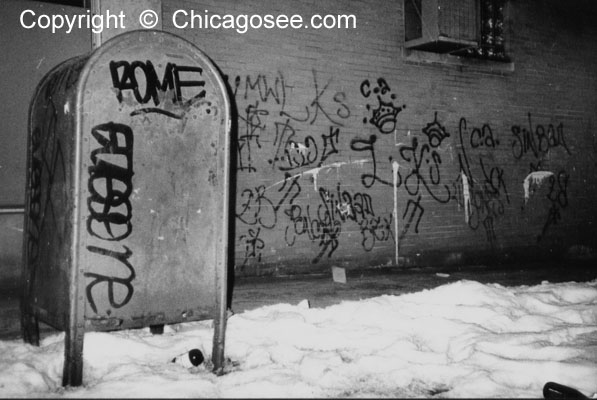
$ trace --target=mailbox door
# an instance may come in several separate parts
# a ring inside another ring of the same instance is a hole
[[[118,36],[102,46],[88,62],[79,86],[80,166],[79,186],[78,279],[78,297],[85,296],[85,320],[88,330],[112,330],[217,317],[226,286],[219,283],[226,272],[226,250],[228,215],[228,182],[230,107],[223,81],[211,61],[193,45],[174,35],[156,31],[135,31]]]

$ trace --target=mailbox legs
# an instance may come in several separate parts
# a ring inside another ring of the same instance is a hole
[[[38,317],[32,312],[29,302],[31,290],[30,285],[30,273],[28,269],[24,267],[23,276],[23,285],[20,302],[21,322],[21,331],[23,339],[26,343],[36,346],[39,346],[40,342],[39,327]]]
[[[215,313],[214,322],[214,331],[212,355],[213,367],[213,372],[218,376],[224,374],[225,360],[224,352],[225,346],[225,337],[227,321],[227,288],[228,280],[227,267],[228,269],[227,255],[228,247],[223,245],[222,257],[223,259],[219,267],[216,271],[216,284],[217,292]],[[226,227],[225,229],[226,235],[228,234]],[[225,221],[227,224],[227,217]]]
[[[84,332],[84,328],[76,325],[69,324],[69,327],[66,332],[65,341],[65,359],[63,371],[63,386],[81,386],[83,379],[83,354]]]
[[[25,342],[31,344],[35,346],[39,346],[40,342],[39,329],[38,319],[33,315],[29,313],[25,310],[21,310],[21,323],[22,335]]]
[[[83,379],[83,350],[85,330],[85,304],[84,297],[79,293],[83,293],[81,277],[83,273],[83,269],[72,268],[71,272],[69,294],[69,308],[68,313],[65,317],[65,352],[63,372],[63,386],[78,386],[82,385]],[[77,246],[73,246],[73,259],[78,265],[78,252]]]

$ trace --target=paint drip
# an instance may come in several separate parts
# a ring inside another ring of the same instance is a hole
[[[525,179],[523,183],[523,187],[524,193],[525,205],[528,201],[530,196],[530,190],[531,184],[536,186],[540,186],[542,182],[550,176],[554,176],[553,172],[549,171],[536,171],[529,174]]]
[[[463,190],[463,195],[465,214],[465,220],[467,224],[469,223],[470,213],[470,207],[471,203],[470,196],[470,190],[469,185],[468,178],[464,172],[465,171],[461,171],[462,182]]]

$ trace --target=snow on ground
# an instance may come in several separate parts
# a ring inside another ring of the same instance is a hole
[[[279,304],[237,314],[229,317],[226,339],[226,357],[230,358],[229,373],[217,378],[204,364],[188,369],[180,363],[171,363],[172,358],[198,347],[209,359],[213,335],[211,320],[167,326],[163,335],[151,335],[148,329],[86,334],[84,346],[84,387],[61,389],[64,337],[62,333],[46,337],[38,349],[18,341],[0,341],[0,397],[373,397],[542,397],[542,387],[548,380],[571,386],[597,399],[597,281],[587,283],[545,283],[535,286],[505,287],[500,285],[461,281],[416,293],[347,302],[321,309],[309,309],[305,301],[297,305]]]

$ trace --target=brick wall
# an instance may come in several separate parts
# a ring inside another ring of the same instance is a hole
[[[513,64],[462,62],[451,57],[404,51],[402,2],[338,0],[322,2],[312,0],[248,1],[163,1],[163,28],[195,43],[216,62],[228,79],[237,109],[235,265],[238,274],[314,272],[335,264],[350,267],[395,264],[397,252],[401,264],[464,262],[480,255],[499,260],[511,256],[548,257],[595,248],[597,121],[597,7],[588,1],[507,2],[505,24],[506,50]],[[172,25],[171,16],[178,9],[223,14],[300,14],[307,18],[314,14],[353,14],[358,18],[356,30],[250,30],[245,34],[223,29],[177,29]],[[391,114],[387,120],[375,120],[375,112],[381,106]]]

